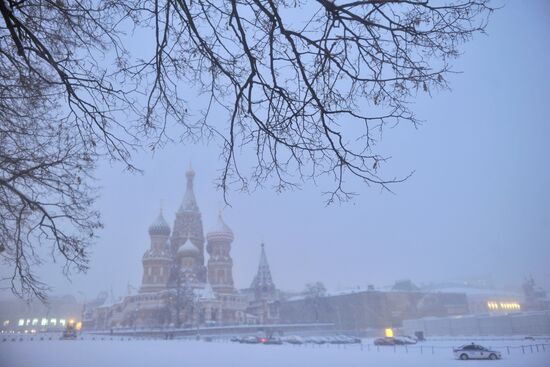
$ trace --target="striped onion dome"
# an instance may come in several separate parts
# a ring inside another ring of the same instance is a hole
[[[155,235],[158,236],[162,235],[163,236],[169,236],[171,231],[169,224],[167,222],[163,216],[162,209],[161,210],[158,216],[155,220],[149,227],[148,231],[151,236]]]

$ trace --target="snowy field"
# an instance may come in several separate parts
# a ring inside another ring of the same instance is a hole
[[[250,345],[218,341],[211,342],[180,340],[131,340],[119,338],[97,337],[93,341],[89,335],[82,340],[70,341],[51,340],[39,338],[0,342],[0,367],[120,367],[125,366],[140,367],[203,366],[207,367],[242,366],[280,367],[285,366],[313,367],[344,366],[354,367],[374,366],[378,367],[395,366],[429,367],[434,366],[461,366],[474,367],[481,366],[516,367],[550,367],[550,348],[546,345],[545,350],[528,347],[529,343],[510,340],[489,340],[481,344],[492,347],[503,352],[503,359],[495,361],[460,361],[453,358],[451,347],[464,344],[464,340],[434,340],[424,343],[422,349],[418,346],[403,348],[383,347],[377,348],[372,345],[372,340],[365,340],[363,345],[324,345],[320,346],[304,345],[297,346],[287,345]],[[508,355],[507,346],[512,346]],[[521,349],[521,345],[527,346]]]

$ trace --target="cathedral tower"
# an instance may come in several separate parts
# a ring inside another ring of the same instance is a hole
[[[150,249],[146,251],[142,258],[143,270],[144,270],[140,292],[155,292],[165,289],[169,278],[170,269],[172,264],[172,259],[170,250],[168,244],[168,239],[170,235],[170,227],[164,218],[161,210],[157,218],[150,226],[148,231],[150,236]]]
[[[191,246],[196,247],[197,251],[196,256],[193,257],[195,262],[194,271],[198,283],[206,283],[206,269],[204,265],[204,245],[205,241],[203,233],[203,228],[201,216],[196,200],[193,187],[195,172],[190,168],[186,173],[186,191],[181,206],[177,212],[170,243],[173,254],[177,254],[180,248],[189,242]]]
[[[257,273],[252,282],[250,287],[254,292],[256,300],[273,300],[277,297],[277,293],[275,285],[272,279],[270,270],[265,251],[265,246],[262,242],[261,247],[260,261]]]
[[[207,250],[209,255],[208,266],[208,280],[214,291],[222,293],[230,293],[234,291],[234,286],[233,282],[232,269],[233,263],[230,254],[231,246],[234,236],[232,231],[223,220],[221,213],[219,213],[216,226],[207,234]]]

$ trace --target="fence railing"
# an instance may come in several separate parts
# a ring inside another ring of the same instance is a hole
[[[352,344],[334,344],[330,343],[318,344],[313,343],[293,344],[284,344],[287,346],[295,348],[320,349],[325,348],[350,349],[359,350],[363,352],[396,353],[408,353],[427,354],[452,353],[457,346],[452,346],[432,345],[425,343],[421,343],[410,345],[376,346],[370,340],[367,342]],[[528,354],[550,352],[550,343],[529,343],[531,344],[487,346],[489,349],[501,352],[503,355],[520,354]],[[164,337],[126,336],[83,334],[77,337],[76,340],[91,341],[117,341],[121,342],[154,340],[159,341],[169,339]],[[60,340],[59,334],[51,334],[47,335],[35,334],[28,335],[14,334],[5,334],[0,336],[0,342],[4,343],[21,342],[44,342]],[[207,341],[221,343],[230,343],[229,338],[212,338],[209,337],[202,339]],[[196,338],[189,337],[177,339],[182,342],[196,340]],[[276,348],[281,346],[275,345],[257,345],[260,347],[271,347]],[[506,339],[493,339],[503,341]],[[458,341],[456,340],[448,339],[451,341]]]

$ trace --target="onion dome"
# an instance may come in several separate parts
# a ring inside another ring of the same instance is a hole
[[[229,242],[233,241],[234,237],[233,231],[231,229],[223,220],[222,216],[220,211],[216,225],[207,233],[207,241],[218,241],[220,240],[225,241],[229,241]]]
[[[169,236],[171,231],[169,224],[166,221],[163,216],[162,209],[161,210],[159,214],[159,215],[154,222],[150,225],[148,230],[150,235],[153,236],[153,235],[160,236],[160,235],[165,236]]]
[[[199,253],[199,249],[188,240],[177,250],[177,255],[182,257],[189,256],[195,256]]]

